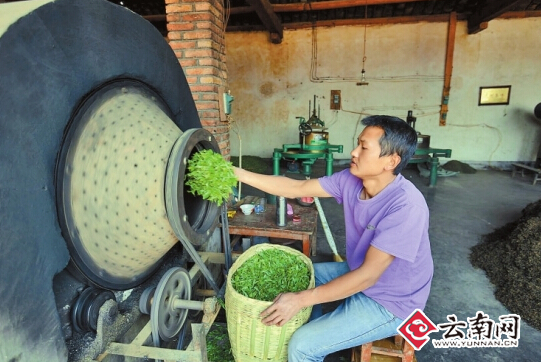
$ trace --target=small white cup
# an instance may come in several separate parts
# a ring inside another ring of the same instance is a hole
[[[255,207],[255,205],[251,204],[244,204],[240,206],[240,207],[242,211],[245,215],[250,215],[254,209]]]

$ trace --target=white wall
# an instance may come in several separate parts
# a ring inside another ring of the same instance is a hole
[[[452,159],[467,162],[493,164],[500,162],[535,160],[541,139],[541,123],[533,115],[534,106],[541,102],[541,33],[541,18],[492,20],[487,30],[468,36],[465,22],[458,22],[456,34],[451,92],[446,126],[439,126],[439,112],[442,93],[448,27],[448,23],[429,23],[371,26],[366,27],[366,74],[369,86],[356,86],[361,76],[365,26],[345,26],[325,28],[285,31],[282,44],[271,44],[266,32],[226,33],[226,44],[229,87],[234,98],[232,131],[238,130],[242,140],[242,150],[235,132],[231,132],[231,156],[252,155],[271,158],[274,147],[298,142],[298,116],[309,117],[309,103],[316,94],[321,118],[329,129],[330,143],[344,145],[344,154],[335,154],[335,159],[347,159],[361,128],[358,121],[369,114],[389,114],[405,119],[410,109],[417,118],[416,129],[423,134],[431,135],[431,147],[453,149]],[[511,85],[510,105],[478,106],[479,86]],[[342,95],[342,111],[330,111],[330,90],[340,90]],[[313,60],[317,67],[311,67]]]

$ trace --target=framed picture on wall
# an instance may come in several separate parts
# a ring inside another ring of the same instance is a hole
[[[479,99],[478,104],[479,106],[488,105],[509,105],[511,88],[510,84],[505,86],[498,86],[484,87],[480,87],[479,92]]]

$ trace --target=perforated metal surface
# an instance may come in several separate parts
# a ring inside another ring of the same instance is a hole
[[[165,171],[171,147],[182,132],[170,119],[157,99],[141,88],[125,86],[103,92],[84,109],[69,145],[64,170],[63,192],[64,196],[64,214],[73,246],[80,259],[79,266],[112,283],[136,280],[148,274],[156,263],[177,241],[166,215],[164,192]]]

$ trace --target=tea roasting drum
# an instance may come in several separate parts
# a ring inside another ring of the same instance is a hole
[[[139,285],[153,273],[166,253],[180,238],[198,246],[207,241],[216,226],[219,213],[217,206],[185,192],[183,185],[186,162],[193,153],[203,149],[219,150],[216,140],[201,125],[185,76],[174,53],[158,31],[147,21],[126,9],[103,0],[35,0],[37,1],[0,4],[0,269],[2,305],[0,309],[0,359],[27,361],[66,361],[67,353],[56,308],[52,285],[54,275],[67,268],[85,283],[112,290],[125,290]]]

